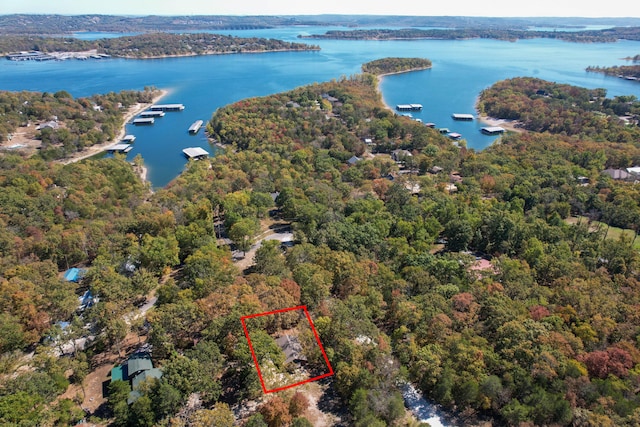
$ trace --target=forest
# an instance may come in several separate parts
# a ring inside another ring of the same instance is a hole
[[[254,38],[244,38],[207,33],[178,34],[168,33],[150,33],[138,35],[99,39],[91,41],[74,38],[69,38],[34,36],[8,36],[0,37],[0,52],[6,53],[19,51],[66,52],[79,52],[96,49],[98,53],[116,57],[135,58],[152,58],[166,56],[203,55],[207,54],[224,53],[261,52],[287,50],[319,50],[319,47],[305,44],[286,42],[274,39]]]
[[[60,91],[53,93],[0,91],[0,113],[2,117],[0,124],[0,143],[9,141],[18,130],[24,133],[33,133],[33,137],[41,142],[37,155],[46,160],[62,159],[93,145],[102,143],[114,139],[124,123],[123,116],[130,106],[140,103],[150,103],[158,93],[158,89],[148,87],[141,91],[123,91],[74,99],[67,91]]]
[[[615,108],[622,100],[606,98],[606,93],[533,79],[501,81],[481,94],[481,109],[498,117],[526,119],[537,107],[554,116],[560,99],[601,117],[604,124],[592,127],[587,114],[582,131],[576,121],[558,129],[555,117],[538,130],[504,135],[498,143],[478,153],[382,106],[376,75],[365,73],[265,97],[243,100],[217,110],[207,125],[208,134],[228,149],[208,161],[193,161],[170,185],[151,194],[121,157],[63,165],[10,154],[0,155],[0,422],[9,425],[68,425],[82,419],[119,426],[309,426],[309,398],[296,389],[263,396],[240,317],[302,304],[307,306],[336,375],[322,382],[342,403],[343,422],[353,426],[419,425],[406,414],[398,385],[408,380],[465,426],[489,419],[501,425],[565,425],[632,426],[640,423],[640,316],[640,253],[634,247],[640,222],[640,186],[601,174],[607,166],[624,167],[640,164],[637,129],[618,123]],[[124,361],[123,340],[128,335],[147,342],[163,377],[146,381],[134,403],[128,404],[129,383],[112,381],[107,404],[88,416],[81,411],[84,388],[74,397],[58,398],[70,385],[78,388],[109,352]],[[277,241],[263,241],[249,269],[237,269],[229,246],[220,237],[229,238],[236,252],[249,250],[268,221],[291,224],[296,244],[283,250]],[[296,326],[296,319],[284,315],[261,323],[259,358],[287,370],[273,335]],[[52,355],[57,342],[92,334],[94,344],[60,359]],[[137,303],[154,289],[158,300],[143,320],[126,322]],[[323,359],[301,332],[308,369],[323,369]],[[100,300],[84,312],[77,311],[77,294],[89,288]],[[87,268],[78,285],[60,280],[60,272],[71,266]],[[631,229],[633,237],[610,238],[607,227],[594,227],[594,222]],[[237,420],[232,407],[253,399],[258,407]],[[389,154],[398,148],[412,153],[396,163]]]
[[[534,78],[514,78],[497,83],[480,93],[479,111],[490,116],[510,119],[518,121],[524,129],[539,132],[546,132],[592,139],[602,142],[605,150],[613,143],[627,143],[637,149],[640,139],[640,127],[630,126],[620,117],[627,116],[637,121],[640,116],[640,101],[634,95],[606,98],[606,92],[602,89],[588,89],[544,81]],[[616,164],[610,160],[609,166],[624,167],[624,162]]]
[[[546,31],[506,28],[491,28],[478,27],[474,28],[432,29],[405,28],[401,29],[334,30],[330,30],[323,34],[299,35],[298,38],[357,40],[396,40],[429,39],[457,40],[478,38],[514,41],[523,39],[548,38],[572,42],[589,43],[609,43],[616,42],[621,39],[628,40],[640,40],[640,27],[620,27],[601,30],[559,31]]]

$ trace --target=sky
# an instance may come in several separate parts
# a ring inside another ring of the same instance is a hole
[[[0,0],[0,14],[27,13],[75,15],[80,14],[139,15],[306,15],[329,14],[390,15],[443,16],[537,17],[547,16],[562,17],[640,17],[640,2],[636,0],[621,2],[578,0],[492,0],[488,1],[472,0],[428,0],[408,1],[376,0],[122,0]]]

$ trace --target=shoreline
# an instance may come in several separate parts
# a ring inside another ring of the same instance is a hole
[[[161,89],[159,94],[154,97],[151,103],[135,104],[129,107],[128,111],[124,114],[121,128],[115,138],[104,143],[91,146],[80,152],[75,153],[71,156],[60,160],[58,162],[64,165],[77,162],[103,152],[107,148],[115,144],[122,140],[126,134],[126,126],[134,117],[147,109],[152,105],[158,103],[158,101],[169,93],[169,90]],[[146,171],[144,175],[146,181]]]
[[[395,109],[390,106],[385,100],[382,92],[380,88],[380,84],[382,83],[383,78],[388,76],[407,73],[412,72],[425,70],[433,68],[430,66],[428,67],[423,67],[413,68],[405,70],[386,73],[376,75],[377,79],[377,85],[376,89],[380,94],[383,105],[392,112],[396,113]]]
[[[316,52],[321,50],[319,49],[273,49],[271,50],[253,50],[236,52],[234,51],[218,51],[202,53],[189,53],[170,55],[146,56],[139,57],[135,56],[121,56],[113,55],[110,57],[114,59],[137,60],[157,59],[176,58],[195,57],[204,56],[221,55],[244,54],[254,54],[278,52]]]
[[[519,121],[507,119],[503,119],[495,118],[484,115],[480,115],[476,117],[479,121],[489,126],[498,126],[504,128],[506,131],[520,133],[525,133],[526,129],[519,127],[521,124]]]

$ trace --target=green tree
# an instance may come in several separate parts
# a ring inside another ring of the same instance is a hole
[[[242,218],[232,225],[229,231],[229,237],[235,244],[237,248],[245,253],[251,248],[255,234],[259,231],[259,226],[255,219],[249,218]]]

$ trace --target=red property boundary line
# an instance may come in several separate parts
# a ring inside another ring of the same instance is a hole
[[[264,394],[281,391],[325,378],[333,375],[334,372],[329,361],[310,316],[306,306],[304,304],[299,306],[244,316],[240,318],[248,343],[257,371]],[[287,312],[296,310],[303,310],[304,314],[308,321],[317,343],[319,346],[323,357],[326,364],[329,369],[327,373],[308,379],[281,387],[272,389],[267,389],[265,384],[255,352],[253,348],[245,320],[247,319]]]

